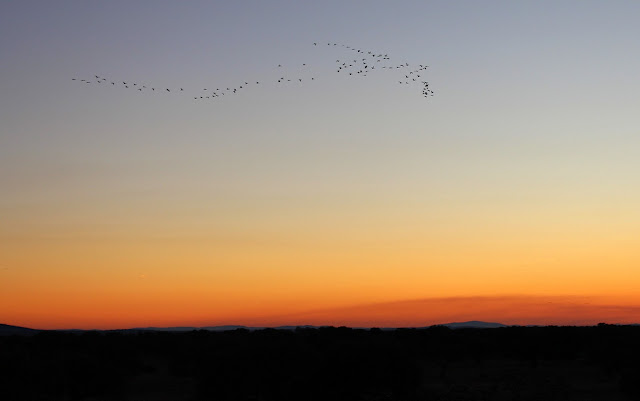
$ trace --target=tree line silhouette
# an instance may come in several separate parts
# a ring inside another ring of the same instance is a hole
[[[32,336],[0,336],[0,399],[11,400],[364,400],[640,400],[640,326],[599,325],[592,327],[512,327],[492,329],[451,329],[441,326],[419,329],[399,329],[301,328],[294,330],[238,330],[219,332],[200,330],[180,333],[143,331],[66,332],[44,331]]]

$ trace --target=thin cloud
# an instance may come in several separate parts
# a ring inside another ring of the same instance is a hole
[[[370,304],[322,310],[317,310],[293,314],[252,319],[250,324],[273,325],[289,324],[293,325],[302,324],[373,327],[420,327],[459,321],[477,320],[503,323],[509,325],[593,325],[601,322],[627,324],[640,322],[640,305],[621,305],[608,302],[603,297],[571,296],[504,295],[500,296],[448,297],[422,299]]]

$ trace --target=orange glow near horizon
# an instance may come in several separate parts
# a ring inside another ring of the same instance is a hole
[[[160,238],[149,233],[147,237],[135,233],[81,239],[61,236],[34,241],[4,241],[0,247],[14,264],[3,267],[0,285],[0,323],[46,329],[65,328],[104,329],[153,326],[275,325],[419,326],[465,320],[495,321],[506,324],[555,324],[640,323],[640,297],[635,290],[640,280],[637,240],[589,234],[569,236],[544,236],[534,231],[529,236],[509,237],[508,232],[492,232],[484,236],[471,230],[451,236],[415,231],[401,234],[391,226],[387,232],[358,230],[329,233],[319,232],[230,239],[222,241],[217,236]]]
[[[299,205],[263,202],[237,211],[234,206],[188,203],[192,208],[184,212],[177,205],[159,206],[166,198],[151,205],[130,205],[131,209],[110,204],[92,211],[61,205],[58,214],[17,213],[0,227],[0,319],[2,323],[40,328],[119,328],[149,326],[271,325],[294,324],[369,326],[418,326],[460,320],[490,320],[508,324],[640,323],[638,287],[640,283],[640,239],[636,234],[640,216],[634,204],[626,215],[609,209],[584,211],[574,205],[534,203],[453,203],[446,199],[430,204],[408,203],[397,199],[390,203],[383,197],[359,203],[321,201]],[[100,210],[106,217],[90,217]]]
[[[286,305],[246,305],[226,308],[219,311],[196,307],[192,304],[137,304],[134,308],[124,302],[111,302],[108,306],[91,302],[75,308],[51,300],[51,309],[70,310],[66,313],[19,313],[14,316],[8,315],[6,323],[19,326],[43,329],[112,329],[142,327],[167,327],[182,326],[201,327],[223,325],[238,325],[271,327],[283,325],[323,325],[361,327],[419,327],[454,322],[476,320],[514,325],[594,325],[601,322],[624,324],[637,323],[640,315],[640,303],[631,304],[601,297],[577,296],[533,296],[512,295],[504,296],[456,297],[413,300],[301,311]]]

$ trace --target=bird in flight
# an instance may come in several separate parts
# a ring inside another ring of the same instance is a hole
[[[398,83],[404,85],[420,85],[422,96],[429,97],[434,96],[434,91],[430,89],[428,82],[421,80],[423,74],[428,65],[420,64],[410,70],[410,62],[392,63],[391,58],[387,53],[352,46],[341,43],[327,42],[327,46],[332,46],[330,51],[335,52],[339,57],[335,59],[339,66],[335,71],[352,79],[373,76],[381,77],[387,74],[393,75],[394,71],[400,74]],[[238,94],[248,92],[254,82],[262,87],[268,88],[269,79],[265,80],[243,80],[244,84],[233,88],[227,87],[226,92],[218,88],[214,91],[207,88],[202,89],[208,96],[191,93],[183,87],[165,87],[165,93],[170,93],[174,96],[179,96],[183,93],[192,96],[194,100],[215,99],[230,93]],[[310,76],[313,67],[306,63],[293,63],[289,64],[304,67],[293,71],[286,72],[277,78],[272,78],[272,83],[279,84],[298,81],[300,84],[315,80],[315,76]],[[112,87],[123,87],[127,89],[133,87],[141,92],[148,87],[139,84],[122,81],[122,85],[116,81],[109,81],[100,75],[94,74],[95,81],[74,77],[70,80],[87,83],[111,83]],[[351,62],[344,62],[344,56],[349,59],[348,52],[353,52],[359,55]],[[278,71],[286,71],[285,64],[277,64]],[[281,88],[288,88],[290,85],[277,85]],[[369,63],[375,60],[377,68]],[[313,42],[314,46],[318,46],[318,42]],[[155,93],[155,87],[149,88]],[[379,71],[386,71],[386,73],[378,72]]]

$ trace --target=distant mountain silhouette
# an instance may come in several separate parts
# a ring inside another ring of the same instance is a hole
[[[255,326],[233,325],[223,325],[221,326],[191,327],[154,327],[127,329],[125,330],[146,331],[157,331],[180,332],[197,330],[218,331],[228,331],[240,329],[245,329],[250,331],[267,329],[284,330],[309,329],[316,329],[328,326],[302,325],[287,325],[272,327],[267,326],[261,327]],[[477,321],[468,321],[466,322],[455,322],[443,324],[439,324],[438,326],[445,326],[452,329],[465,328],[491,328],[508,327],[508,326],[500,323]],[[358,329],[370,329],[370,327],[351,327]],[[385,330],[393,330],[396,328],[385,328]]]
[[[215,326],[195,327],[187,326],[165,327],[141,327],[122,329],[101,330],[97,329],[67,329],[45,330],[36,329],[0,324],[0,335],[33,335],[43,331],[51,331],[69,333],[76,333],[80,334],[84,332],[117,332],[126,333],[149,332],[188,332],[202,330],[218,332],[242,329],[253,331],[258,330],[270,329],[283,330],[294,330],[298,328],[303,328],[307,329],[325,327],[327,326],[300,325],[298,326],[293,325],[287,326],[270,327],[266,326],[262,327],[256,327],[240,325],[227,325]]]
[[[203,327],[199,328],[202,330],[217,331],[224,331],[240,329],[247,329],[251,330],[258,329],[262,329],[261,327],[259,328],[249,327],[242,325],[225,325],[221,326],[215,326]]]
[[[494,328],[507,327],[509,326],[499,323],[490,322],[476,321],[468,321],[466,322],[455,322],[443,324],[440,326],[445,326],[452,329],[469,328]]]
[[[294,330],[298,328],[318,328],[323,326],[303,325],[295,325],[271,327],[267,326],[262,327],[238,325],[222,325],[220,326],[190,327],[153,327],[139,328],[127,329],[125,330],[142,331],[154,331],[177,332],[200,330],[213,331],[230,331],[240,329],[251,330],[249,331],[257,330],[261,330],[269,328],[279,330]]]
[[[37,330],[23,327],[7,325],[5,324],[0,324],[0,335],[33,335],[37,334],[40,330]]]
[[[274,327],[264,326],[265,327],[237,325],[223,325],[219,326],[192,327],[188,326],[164,327],[141,327],[124,329],[106,330],[100,330],[90,329],[86,330],[78,329],[61,329],[52,331],[72,333],[82,333],[88,331],[108,332],[108,331],[128,333],[143,332],[186,332],[202,330],[218,332],[242,329],[251,331],[268,329],[283,330],[310,329],[316,329],[328,326],[300,325],[286,325]],[[439,326],[445,326],[452,329],[469,328],[491,328],[508,327],[500,323],[477,321],[469,321],[467,322],[455,322],[436,325]],[[34,335],[43,330],[0,324],[0,335]],[[359,329],[371,329],[368,327],[352,327]],[[395,328],[385,328],[382,330],[395,330]],[[431,326],[421,327],[426,328]]]
[[[214,326],[195,327],[187,326],[165,327],[145,327],[122,329],[101,330],[91,329],[86,330],[80,329],[69,329],[43,330],[0,324],[0,336],[15,335],[34,335],[43,331],[50,331],[80,334],[86,332],[113,332],[128,333],[151,332],[188,332],[202,330],[214,332],[218,332],[238,330],[245,330],[254,331],[268,329],[295,331],[297,329],[317,329],[329,327],[330,326],[298,325],[286,325],[273,327],[263,326],[228,325]],[[409,328],[424,329],[436,326],[442,326],[452,329],[462,329],[466,328],[485,329],[511,327],[501,323],[494,322],[474,321],[466,321],[464,322],[453,322],[421,327],[415,326],[402,328]],[[349,327],[352,329],[361,329],[368,330],[372,327]],[[379,328],[385,331],[392,331],[398,328]],[[640,326],[637,322],[636,324],[628,324],[628,326]],[[521,326],[524,327],[545,327],[541,326]]]
[[[299,325],[295,326],[282,326],[274,327],[274,329],[283,330],[294,330],[298,328],[305,329],[315,329],[324,327],[328,327],[327,326],[323,326],[305,325]]]
[[[177,327],[148,327],[138,328],[124,329],[122,330],[131,331],[166,331],[179,332],[199,330],[200,328],[196,327],[192,327],[184,326],[186,327],[179,326]]]

